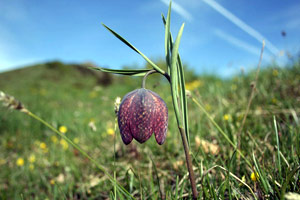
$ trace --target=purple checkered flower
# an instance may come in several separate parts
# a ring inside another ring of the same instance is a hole
[[[159,95],[152,91],[147,89],[141,88],[142,89],[137,89],[127,94],[123,99],[120,105],[118,113],[118,123],[120,131],[121,136],[123,141],[126,145],[130,143],[134,137],[138,142],[143,143],[149,139],[154,132],[155,138],[158,144],[163,144],[165,140],[166,136],[167,129],[168,123],[168,110],[166,104],[163,100]]]

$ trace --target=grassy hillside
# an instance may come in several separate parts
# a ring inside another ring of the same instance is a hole
[[[190,72],[187,77],[187,88],[192,93],[188,100],[191,146],[198,190],[201,198],[211,199],[218,197],[225,199],[235,198],[254,199],[252,192],[256,198],[278,198],[285,192],[300,192],[299,160],[300,150],[300,127],[299,123],[300,107],[300,66],[296,64],[286,68],[268,67],[260,72],[254,97],[244,124],[243,119],[252,89],[251,85],[255,78],[255,72],[240,75],[228,80],[223,80],[213,76],[197,76]],[[185,162],[184,154],[173,111],[169,87],[158,75],[151,75],[147,81],[147,88],[157,92],[166,102],[169,108],[169,124],[166,142],[161,146],[157,145],[153,137],[144,144],[139,144],[135,141],[127,147],[122,143],[116,123],[114,109],[114,100],[141,86],[141,78],[115,76],[89,70],[83,65],[69,65],[58,62],[53,62],[29,67],[0,74],[0,90],[17,98],[31,111],[61,131],[68,137],[104,166],[112,176],[115,170],[117,179],[136,199],[158,199],[161,192],[168,199],[174,199],[176,195],[187,198],[191,193]],[[46,127],[23,113],[0,107],[0,199],[109,199],[114,190],[114,186],[105,175],[66,142]],[[237,153],[225,137],[229,138],[234,145],[239,144],[238,132],[240,132],[240,150],[245,156],[245,160]],[[199,103],[208,112],[207,116],[195,102]],[[253,172],[261,174],[256,181]],[[252,166],[246,165],[248,160]],[[160,181],[160,188],[156,182]],[[225,169],[230,170],[231,175]]]

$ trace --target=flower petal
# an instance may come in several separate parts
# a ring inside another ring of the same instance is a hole
[[[118,123],[120,131],[121,136],[123,141],[126,145],[130,143],[131,142],[133,138],[130,129],[130,121],[131,115],[130,106],[132,103],[132,102],[134,95],[134,91],[129,93],[124,97],[124,98],[121,103],[120,106],[118,113]]]
[[[150,96],[147,89],[141,88],[143,89],[139,89],[134,97],[132,107],[131,105],[132,117],[130,125],[130,128],[132,135],[138,142],[142,143],[146,141],[150,138],[153,133],[152,125],[154,116],[154,106],[153,99],[151,95]]]
[[[167,107],[165,103],[160,97],[159,95],[152,91],[149,91],[153,98],[155,105],[155,109],[154,113],[155,117],[153,123],[153,129],[155,136],[155,138],[158,144],[161,145],[163,144],[166,138],[167,129],[168,123],[168,111]]]

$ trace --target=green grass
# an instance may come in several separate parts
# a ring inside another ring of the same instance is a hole
[[[260,71],[256,92],[241,135],[241,153],[246,156],[244,160],[221,133],[220,128],[234,145],[238,145],[237,136],[251,93],[251,83],[255,78],[255,73],[241,74],[230,79],[224,80],[209,75],[197,76],[190,71],[186,72],[187,87],[191,90],[192,97],[205,108],[208,114],[207,116],[192,99],[188,98],[189,119],[190,149],[192,153],[199,199],[254,199],[252,191],[257,199],[263,198],[276,199],[283,198],[286,192],[300,193],[299,157],[300,153],[300,98],[300,67],[297,63],[284,69],[271,66]],[[100,164],[113,176],[115,157],[116,180],[137,199],[156,199],[164,196],[168,199],[191,197],[191,190],[187,174],[184,153],[172,105],[172,99],[169,86],[157,75],[151,75],[147,81],[147,88],[156,92],[167,102],[169,109],[169,124],[166,142],[160,147],[153,137],[144,144],[139,144],[135,141],[127,146],[123,145],[117,127],[114,152],[114,136],[107,133],[115,127],[114,101],[117,96],[123,97],[128,92],[140,87],[142,78],[134,77],[111,76],[103,73],[86,70],[79,66],[67,65],[56,62],[39,65],[0,74],[0,90],[17,98],[31,111],[58,129],[62,125],[68,128],[66,136],[74,141]],[[126,199],[119,190],[115,190],[108,177],[70,145],[64,147],[60,137],[39,122],[22,113],[0,107],[0,199],[104,199],[109,198]],[[259,181],[254,182],[249,177],[254,170],[259,174]],[[17,166],[18,157],[24,159],[24,165]],[[207,146],[217,148],[216,152],[207,150]],[[33,154],[36,161],[31,163],[29,159]],[[246,163],[245,159],[249,160],[251,167]],[[219,130],[212,121],[219,125]],[[93,123],[97,130],[91,128]]]

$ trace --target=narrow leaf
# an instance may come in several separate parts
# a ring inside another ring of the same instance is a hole
[[[178,199],[178,188],[179,190],[178,186],[179,178],[177,175],[176,180],[176,184],[175,195],[175,199]]]
[[[280,152],[280,148],[279,137],[277,128],[277,124],[275,116],[273,116],[273,119],[275,131],[276,136],[277,150],[277,166],[279,174],[279,176],[282,182],[281,169],[281,165]]]
[[[181,93],[180,99],[181,97],[181,102],[183,118],[184,127],[186,134],[188,142],[189,145],[190,143],[189,134],[188,117],[187,100],[186,94],[185,83],[184,72],[181,60],[179,54],[178,55],[178,64],[177,62],[180,85]]]
[[[151,70],[152,69],[123,69],[121,70],[117,69],[113,69],[97,67],[88,67],[91,69],[97,70],[108,73],[118,74],[122,75],[137,76],[144,76],[147,72]]]
[[[184,72],[180,56],[179,52],[178,51],[177,63],[179,76],[181,92],[181,104],[182,108],[181,108],[183,113],[184,129],[185,129],[188,142],[189,145],[190,143],[189,136],[188,117],[187,101],[186,96],[185,85]],[[170,50],[168,51],[172,51],[173,47],[173,40],[171,32],[170,32],[169,33],[169,42],[168,42]],[[169,32],[170,30],[169,25],[167,25],[168,21],[168,17],[167,19],[167,21],[163,15],[162,14],[162,19],[166,30],[169,29]],[[169,11],[168,14],[169,16]],[[166,36],[166,34],[164,35]],[[166,39],[166,37],[164,38]],[[169,8],[170,10],[170,7]],[[166,41],[165,42],[166,44]],[[168,59],[167,60],[168,62]]]
[[[180,125],[181,120],[179,116],[180,116],[178,105],[178,102],[176,97],[179,96],[178,92],[179,91],[175,89],[179,86],[178,85],[177,63],[178,51],[180,42],[182,34],[184,28],[184,24],[182,24],[176,39],[172,50],[171,61],[171,80],[172,96],[174,104],[174,108],[178,125]]]
[[[269,193],[272,189],[269,183],[263,170],[261,170],[260,166],[256,159],[254,155],[254,153],[252,153],[253,160],[255,167],[256,170],[259,175],[259,181],[261,181],[263,187],[266,193]]]
[[[142,56],[152,67],[160,73],[163,74],[165,74],[165,72],[160,68],[146,56],[140,51],[136,48],[130,43],[114,31],[108,27],[104,24],[101,24],[114,35],[120,40],[133,50]]]
[[[159,190],[161,199],[163,199],[163,194],[161,190],[160,182],[157,169],[155,164],[151,156],[149,156],[150,159],[152,163],[156,177],[157,177],[157,183]]]
[[[167,19],[164,24],[165,24],[165,52],[166,60],[168,68],[170,68],[170,20],[171,10],[172,2],[171,0],[169,6],[168,10]],[[164,17],[162,14],[163,20],[164,22]]]

